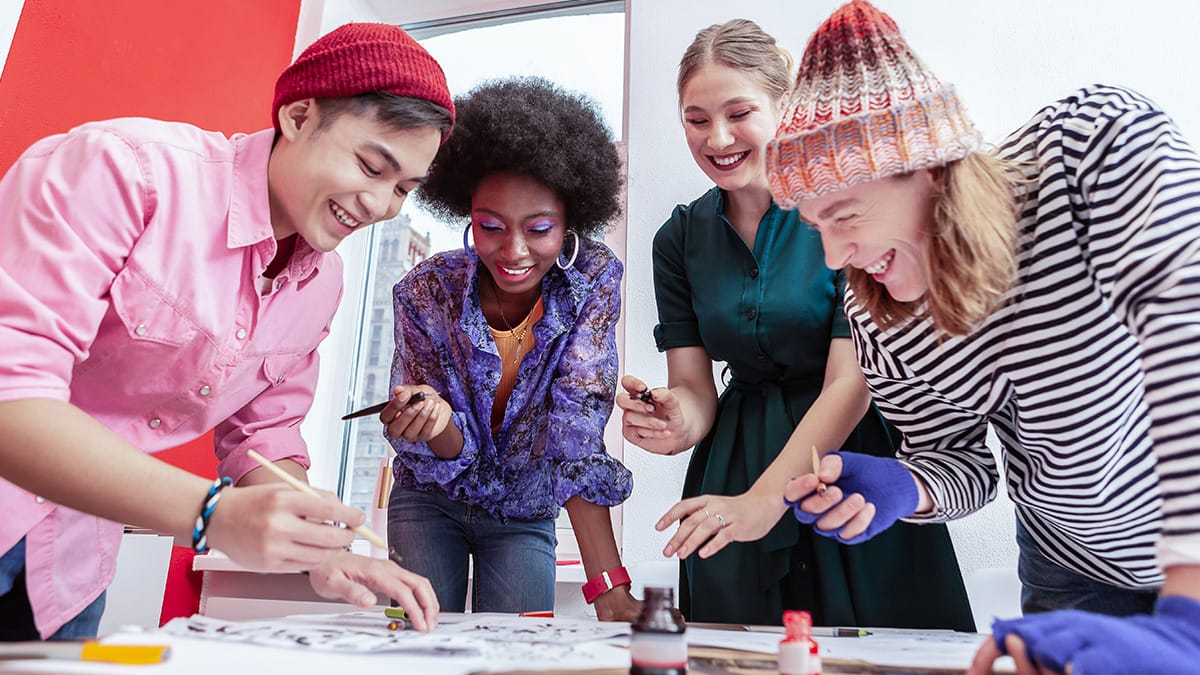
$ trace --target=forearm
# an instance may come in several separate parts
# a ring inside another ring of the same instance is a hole
[[[134,524],[190,542],[193,524],[209,483],[205,480],[157,460],[138,450],[78,408],[60,401],[45,399],[0,402],[0,475],[14,484],[58,504],[120,523]]]
[[[565,507],[575,533],[584,567],[586,577],[590,579],[605,571],[620,566],[621,562],[612,525],[609,507],[594,504],[577,495],[566,501]]]
[[[784,486],[791,478],[814,471],[812,464],[812,448],[816,447],[820,453],[841,447],[869,407],[870,399],[864,385],[852,378],[833,380],[827,385],[801,420],[776,458],[751,487],[751,491],[766,494],[782,494]]]

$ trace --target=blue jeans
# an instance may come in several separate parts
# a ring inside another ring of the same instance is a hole
[[[453,501],[443,494],[422,492],[396,485],[391,493],[388,515],[388,543],[399,555],[405,568],[429,578],[443,611],[465,612],[469,559],[473,558],[472,611],[510,613],[553,610],[554,603],[556,534],[554,520],[510,520],[506,523],[473,506]]]
[[[0,558],[0,641],[38,640],[40,636],[36,628],[25,585],[25,540],[22,539]],[[105,593],[102,593],[78,615],[58,629],[49,640],[73,640],[96,637],[105,605]]]
[[[1114,616],[1124,616],[1153,613],[1157,592],[1125,588],[1111,585],[1072,571],[1046,558],[1038,549],[1030,534],[1018,518],[1016,525],[1016,537],[1019,549],[1018,574],[1022,584],[1021,598],[1023,614],[1030,614],[1065,609],[1074,609]]]

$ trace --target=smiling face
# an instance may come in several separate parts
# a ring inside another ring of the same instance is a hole
[[[499,172],[481,179],[472,196],[471,228],[478,257],[494,280],[499,294],[518,297],[532,303],[541,291],[541,281],[556,260],[562,248],[566,227],[564,203],[553,190],[530,177]]]
[[[733,192],[746,187],[766,188],[764,150],[780,121],[782,107],[751,74],[714,61],[699,68],[686,83],[680,95],[682,119],[688,146],[694,159],[707,176],[726,192]]]
[[[370,224],[395,217],[408,193],[420,184],[440,145],[441,133],[432,127],[398,130],[390,128],[369,116],[344,111],[325,126],[320,126],[320,107],[312,98],[286,105],[281,110],[281,134],[270,156],[268,174],[272,226],[277,240],[299,233],[315,251],[331,252],[347,235]]]
[[[885,287],[890,297],[901,302],[911,302],[923,297],[928,288],[924,262],[928,253],[928,233],[933,221],[933,204],[938,191],[938,180],[931,170],[922,170],[910,174],[871,181],[816,198],[799,201],[800,216],[819,230],[825,253],[826,264],[832,269],[851,267],[861,269]]]

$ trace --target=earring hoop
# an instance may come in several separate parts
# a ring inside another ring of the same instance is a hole
[[[573,230],[567,230],[567,234],[573,235],[574,243],[573,251],[568,261],[564,264],[562,261],[562,253],[556,259],[557,266],[564,271],[570,269],[575,263],[580,247],[579,235]]]
[[[463,249],[468,257],[475,260],[479,259],[477,255],[470,247],[468,240],[471,230],[470,224],[468,224],[463,233]]]

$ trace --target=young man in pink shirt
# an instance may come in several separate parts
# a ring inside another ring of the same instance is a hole
[[[426,51],[398,27],[350,23],[317,40],[279,77],[275,89],[274,129],[230,137],[178,123],[133,118],[91,123],[33,144],[0,182],[0,405],[0,640],[95,636],[124,523],[148,527],[203,549],[215,546],[243,565],[267,571],[305,569],[319,594],[368,607],[380,590],[405,608],[421,630],[434,628],[439,607],[428,581],[391,563],[346,553],[352,531],[320,524],[325,520],[360,525],[364,515],[328,494],[319,499],[285,487],[246,455],[253,449],[301,479],[310,461],[298,427],[311,405],[318,371],[317,346],[326,333],[342,292],[342,265],[334,247],[354,231],[395,216],[408,193],[419,185],[453,122],[453,106],[441,68]],[[213,428],[220,475],[233,480],[214,484],[148,456],[196,437]]]

